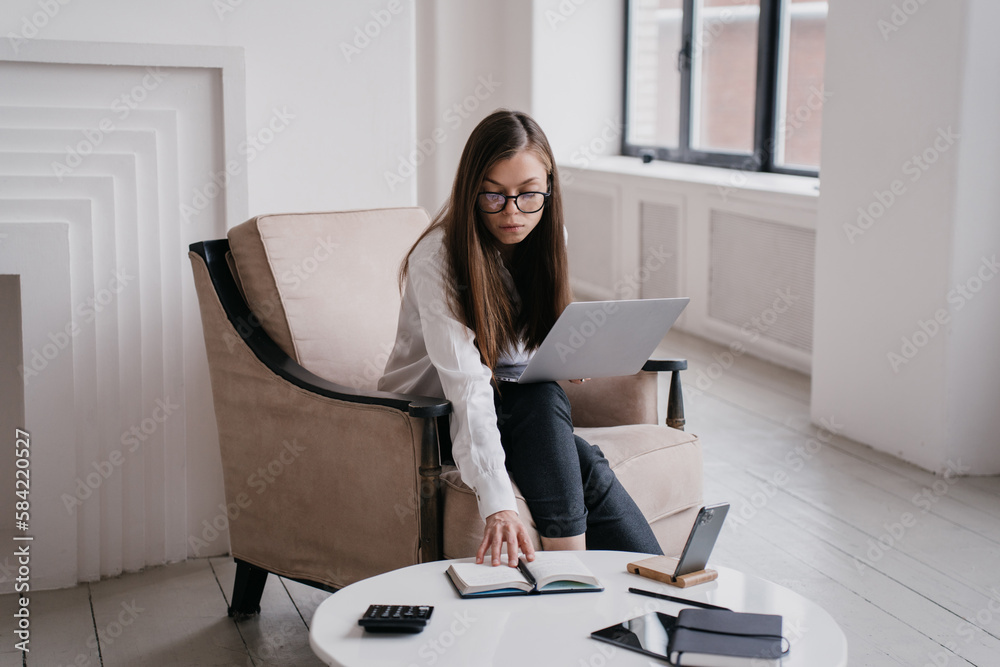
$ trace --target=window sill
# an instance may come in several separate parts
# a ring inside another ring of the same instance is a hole
[[[820,179],[815,177],[744,171],[656,160],[644,164],[639,157],[619,156],[600,156],[584,166],[561,163],[560,168],[573,170],[579,173],[601,173],[640,177],[658,180],[710,186],[714,186],[725,197],[741,191],[778,194],[814,198],[818,198]]]

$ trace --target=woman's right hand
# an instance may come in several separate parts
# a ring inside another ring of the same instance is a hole
[[[507,546],[508,563],[510,567],[517,567],[519,549],[528,561],[534,560],[534,548],[526,530],[517,513],[513,511],[505,510],[493,514],[487,517],[484,536],[476,555],[476,563],[483,564],[487,551],[491,551],[493,567],[501,564],[501,548],[505,542]]]

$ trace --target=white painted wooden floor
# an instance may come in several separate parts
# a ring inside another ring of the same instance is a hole
[[[1000,478],[937,477],[836,435],[842,425],[837,415],[828,415],[825,429],[808,423],[809,378],[747,356],[728,359],[720,346],[672,332],[660,351],[691,360],[684,379],[688,430],[700,434],[705,453],[705,502],[729,501],[733,507],[712,561],[742,569],[797,590],[826,608],[843,628],[849,640],[851,665],[904,665],[912,667],[1000,666]],[[289,581],[269,577],[259,617],[236,623],[225,615],[236,566],[227,558],[193,560],[69,589],[31,594],[32,648],[27,656],[13,650],[12,596],[0,597],[0,666],[150,666],[305,667],[321,664],[308,647],[308,623],[316,607],[329,594]]]

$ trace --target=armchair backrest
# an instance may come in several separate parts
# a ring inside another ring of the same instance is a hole
[[[309,371],[333,382],[362,389],[374,389],[388,359],[395,338],[400,302],[397,277],[402,258],[429,223],[426,212],[418,207],[358,211],[262,215],[232,228],[228,234],[237,280],[250,307],[263,329],[286,353]]]

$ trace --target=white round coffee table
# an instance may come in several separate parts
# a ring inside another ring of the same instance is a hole
[[[791,650],[781,663],[783,667],[844,667],[848,658],[846,636],[830,615],[816,604],[789,589],[729,568],[718,567],[718,580],[683,590],[626,572],[625,565],[643,555],[623,552],[588,551],[576,553],[605,586],[604,592],[469,599],[460,598],[445,572],[451,561],[440,561],[411,566],[357,582],[333,594],[318,607],[311,622],[310,643],[314,652],[328,664],[349,667],[509,665],[646,666],[656,663],[654,659],[589,638],[591,632],[654,610],[676,615],[683,605],[627,592],[630,586],[728,607],[735,611],[782,614],[784,635],[791,643]],[[356,622],[370,604],[434,605],[430,623],[421,633],[393,635],[366,633]]]

